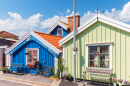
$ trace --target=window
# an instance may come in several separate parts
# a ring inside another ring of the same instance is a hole
[[[58,30],[57,28],[58,36],[62,36],[62,28],[59,28]]]
[[[109,46],[89,46],[88,49],[89,49],[88,52],[88,62],[89,60],[88,65],[90,67],[103,68],[109,68],[109,56],[110,58],[109,53]]]
[[[26,66],[28,64],[32,64],[36,61],[40,59],[39,58],[38,55],[39,57],[38,52],[39,52],[38,49],[28,49],[27,48],[26,53],[28,53],[28,55],[26,55]]]

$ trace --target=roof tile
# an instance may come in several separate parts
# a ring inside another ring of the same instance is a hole
[[[61,47],[63,46],[59,46],[59,42],[63,37],[53,35],[49,34],[41,33],[42,32],[33,31],[47,41],[53,45],[57,48],[61,50]]]

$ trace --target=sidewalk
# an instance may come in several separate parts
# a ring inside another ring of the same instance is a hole
[[[65,79],[62,79],[61,84],[60,82],[59,86],[83,86],[83,82],[84,81],[80,80],[77,79],[75,83],[72,81],[65,81]],[[85,84],[85,86],[109,86],[109,84],[108,83],[98,82],[93,82],[95,81],[91,82],[91,84]],[[87,82],[90,83],[90,81]],[[85,81],[85,83],[86,83],[86,82]],[[112,85],[111,84],[111,86],[112,86]]]
[[[27,84],[31,84],[35,85],[34,84],[39,86],[43,85],[41,86],[55,86],[59,85],[60,81],[61,80],[57,81],[59,80],[50,79],[46,77],[40,76],[32,76],[27,74],[23,75],[18,75],[18,76],[15,74],[1,74],[0,77],[1,80],[6,80],[15,82],[20,83],[24,84],[23,83]]]

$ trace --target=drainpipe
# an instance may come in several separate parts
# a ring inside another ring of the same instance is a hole
[[[75,19],[75,0],[74,0],[73,4],[74,2],[74,8],[72,9],[74,9],[73,22],[73,31],[74,29],[73,33],[74,31],[74,35],[73,42],[75,48],[76,46],[76,42],[75,44],[76,39],[75,34],[75,22],[76,24]],[[74,54],[74,82],[76,82],[76,54]]]

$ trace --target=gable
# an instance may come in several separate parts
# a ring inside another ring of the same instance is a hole
[[[59,55],[49,48],[44,44],[42,43],[33,36],[32,35],[29,37],[20,44],[18,45],[20,46],[15,47],[11,52],[10,50],[9,54],[12,54],[19,50],[24,46],[28,44],[28,42],[34,41],[36,43],[41,46],[46,50],[52,54],[53,55],[57,57],[59,56]],[[37,45],[32,43],[31,46],[32,44],[32,48],[34,48],[35,47],[36,49],[35,45]],[[38,47],[37,46],[37,48],[38,48]]]
[[[110,42],[115,42],[115,39],[112,38],[116,38],[114,37],[118,38],[118,37],[122,36],[120,35],[126,36],[126,34],[129,38],[128,34],[130,34],[129,32],[125,31],[120,29],[104,23],[97,21],[99,22],[94,23],[94,24],[87,28],[82,32],[77,35],[76,36],[76,42],[77,44],[75,45],[78,45],[80,40],[82,42],[83,41],[84,43],[83,45],[85,45],[85,43],[97,43]],[[65,43],[65,45],[66,47],[72,45],[73,43],[73,39],[70,40]],[[119,36],[117,37],[115,37],[117,36]],[[81,43],[81,45],[83,44]]]
[[[45,33],[49,34],[58,26],[60,26],[66,30],[68,29],[68,26],[63,23],[59,21],[57,22]]]
[[[117,28],[124,31],[129,32],[130,32],[130,25],[124,23],[113,19],[111,18],[106,17],[100,14],[100,15],[97,16],[99,17],[95,16],[88,21],[77,29],[76,28],[76,33],[75,34],[77,35],[83,32],[83,31],[91,26],[97,22],[101,22],[109,25]],[[59,41],[59,45],[63,45],[64,44],[68,41],[72,39],[74,35],[73,31],[72,33],[71,33]]]
[[[31,40],[29,39],[34,40],[39,43],[45,47],[47,47],[45,48],[51,52],[53,53],[51,54],[55,54],[56,58],[58,56],[61,51],[53,45],[38,35],[34,32],[32,31],[29,32],[25,35],[18,41],[4,52],[7,54],[11,54],[21,47],[22,46],[29,41]]]
[[[50,33],[48,33],[54,35],[58,36],[58,29],[62,29],[62,37],[66,36],[67,34],[68,36],[68,30],[66,30],[62,27],[58,25],[55,29],[54,27],[54,30]]]

